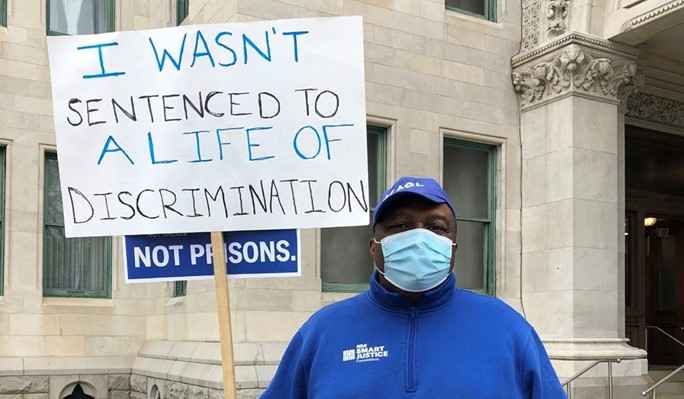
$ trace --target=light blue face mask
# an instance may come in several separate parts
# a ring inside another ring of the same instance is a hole
[[[437,286],[447,279],[450,271],[452,251],[454,244],[450,239],[423,228],[417,228],[385,237],[380,242],[384,259],[384,272],[378,270],[387,280],[395,286],[405,291],[412,292],[424,292]]]

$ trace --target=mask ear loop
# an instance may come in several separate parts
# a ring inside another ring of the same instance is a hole
[[[381,275],[386,278],[386,276],[384,272],[380,270],[374,262],[374,264],[373,262],[374,270],[378,272]],[[373,237],[372,240],[374,242],[382,247],[382,243]]]

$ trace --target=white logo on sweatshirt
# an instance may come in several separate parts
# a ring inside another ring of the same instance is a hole
[[[353,349],[347,349],[342,351],[342,358],[343,362],[354,361],[358,363],[360,362],[377,361],[389,357],[389,351],[385,350],[385,346],[369,346],[366,344],[359,344]]]

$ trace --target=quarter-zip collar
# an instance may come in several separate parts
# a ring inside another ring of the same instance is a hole
[[[415,302],[411,302],[398,293],[387,290],[378,280],[378,273],[376,271],[371,275],[368,295],[372,302],[390,310],[407,313],[428,311],[433,310],[449,301],[455,293],[455,277],[453,273],[450,273],[446,280],[438,286],[424,293],[420,299]]]

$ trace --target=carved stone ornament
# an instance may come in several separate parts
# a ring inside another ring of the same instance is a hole
[[[570,0],[522,0],[522,22],[521,27],[522,31],[521,52],[525,52],[534,48],[564,33],[568,30],[569,20]],[[544,25],[546,28],[544,32]],[[541,21],[545,18],[544,22]]]
[[[618,61],[601,54],[593,54],[588,50],[577,44],[569,44],[550,54],[541,61],[518,69],[512,74],[512,81],[515,91],[519,94],[522,107],[528,106],[545,99],[571,91],[575,91],[591,95],[618,100],[633,86],[637,68],[635,62],[627,60]]]
[[[539,44],[539,22],[541,6],[541,0],[523,0],[522,5],[522,34],[521,51],[524,52],[534,48]]]
[[[639,93],[629,97],[627,101],[627,108],[626,115],[630,117],[647,121],[679,127],[684,127],[684,102],[677,100],[658,96],[646,93]]]
[[[568,23],[568,13],[570,0],[547,0],[546,6],[547,30],[551,36],[560,35],[566,31]]]

